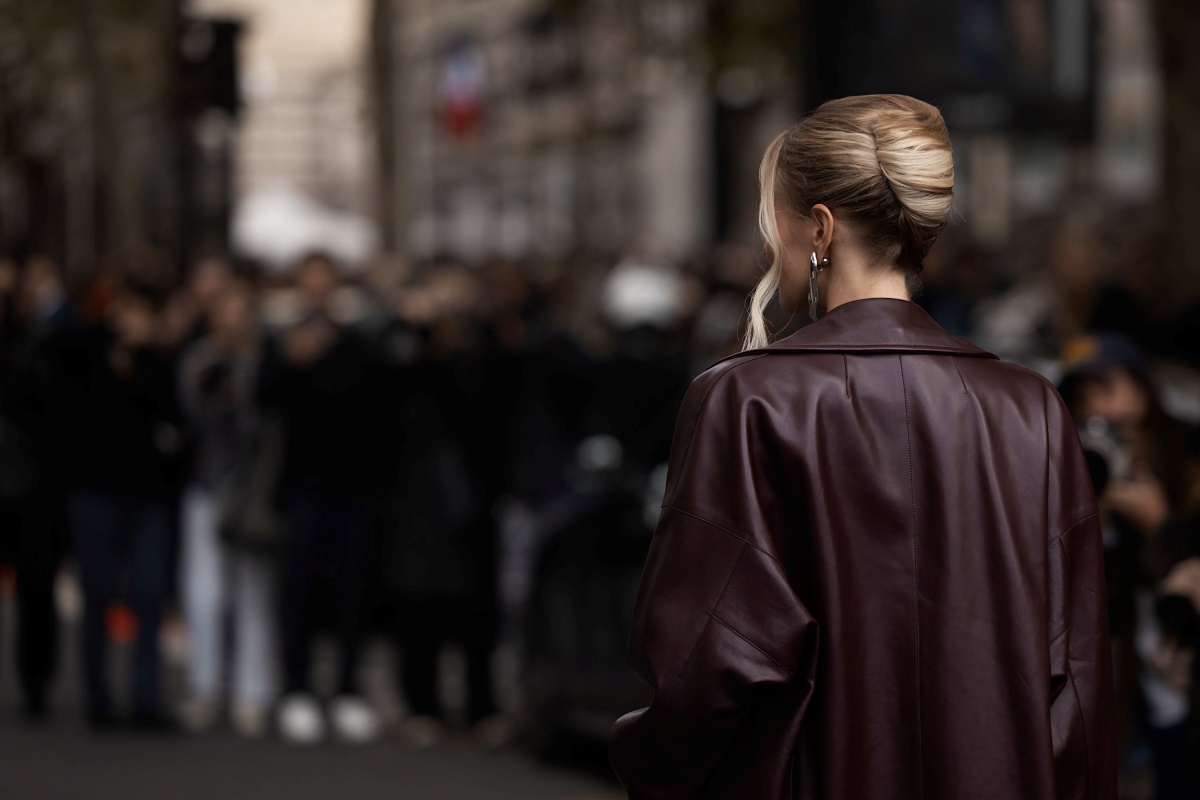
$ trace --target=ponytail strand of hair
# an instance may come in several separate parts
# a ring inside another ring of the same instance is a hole
[[[788,133],[784,132],[778,135],[767,148],[760,166],[759,174],[760,190],[759,227],[771,257],[771,262],[766,272],[756,286],[749,301],[747,329],[743,339],[743,351],[768,345],[770,338],[765,319],[766,308],[779,287],[783,254],[776,216],[776,180],[780,155]]]

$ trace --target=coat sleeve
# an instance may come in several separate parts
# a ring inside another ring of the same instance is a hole
[[[1113,800],[1116,796],[1117,762],[1116,758],[1113,684],[1104,572],[1104,551],[1093,489],[1074,425],[1056,394],[1049,399],[1048,434],[1050,448],[1048,466],[1049,517],[1052,537],[1048,546],[1051,723],[1058,800]]]
[[[632,798],[648,800],[695,797],[719,765],[761,692],[794,681],[808,681],[809,693],[815,667],[816,625],[792,589],[785,566],[769,545],[764,528],[773,523],[769,473],[749,444],[761,433],[716,377],[706,373],[690,387],[677,424],[663,510],[655,531],[636,602],[630,646],[630,661],[655,690],[651,705],[620,718],[612,732],[610,753],[614,770]]]

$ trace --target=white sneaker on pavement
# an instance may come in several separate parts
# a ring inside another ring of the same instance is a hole
[[[334,730],[340,739],[347,742],[358,744],[374,741],[379,735],[381,726],[379,716],[371,705],[359,695],[342,695],[334,698],[330,706],[330,715]]]
[[[320,704],[313,695],[306,693],[294,693],[286,696],[281,700],[277,714],[277,725],[281,736],[286,742],[294,744],[313,744],[324,738],[326,723]]]

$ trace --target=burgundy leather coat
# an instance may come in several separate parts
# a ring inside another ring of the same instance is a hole
[[[720,361],[692,383],[679,415],[662,511],[642,578],[630,647],[631,663],[655,688],[653,703],[618,720],[611,741],[612,765],[632,797],[860,800],[1023,800],[1116,798],[1110,650],[1107,629],[1102,546],[1095,501],[1074,426],[1051,383],[947,334],[915,304],[890,298],[846,303],[785,340]]]

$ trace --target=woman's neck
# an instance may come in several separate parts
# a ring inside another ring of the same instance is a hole
[[[863,260],[848,254],[846,260],[841,260],[829,270],[825,304],[827,311],[852,301],[871,298],[911,299],[906,273],[895,267],[871,267]]]

